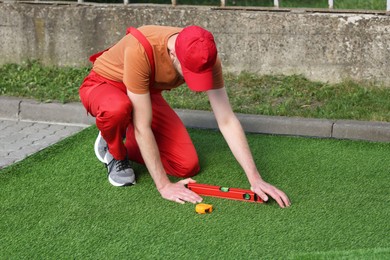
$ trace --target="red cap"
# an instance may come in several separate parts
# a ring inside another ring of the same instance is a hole
[[[198,26],[188,26],[179,33],[175,45],[175,49],[177,57],[181,65],[184,79],[190,89],[194,91],[206,91],[213,88],[213,67],[216,61],[217,55],[217,50],[213,35],[208,31]]]

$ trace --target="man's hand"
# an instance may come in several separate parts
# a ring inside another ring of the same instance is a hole
[[[185,187],[185,184],[197,182],[191,178],[187,178],[176,183],[169,183],[159,189],[161,196],[165,199],[179,203],[183,204],[186,202],[190,202],[194,204],[202,201],[202,198],[197,194],[190,190]]]
[[[285,193],[272,185],[262,180],[261,180],[251,187],[251,190],[257,194],[264,202],[268,201],[268,197],[267,194],[273,198],[279,205],[282,208],[289,207],[291,204],[289,199]]]

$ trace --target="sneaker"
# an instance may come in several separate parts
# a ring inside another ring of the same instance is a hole
[[[108,179],[110,183],[114,186],[124,186],[133,185],[136,183],[135,180],[135,175],[133,170],[130,165],[129,161],[127,159],[123,160],[115,160],[114,158],[107,164],[108,174]]]
[[[105,158],[108,151],[108,147],[107,143],[104,139],[101,134],[101,132],[100,131],[95,142],[94,147],[95,154],[98,159],[102,162],[106,164],[112,160],[106,160]]]
[[[114,186],[125,186],[132,185],[136,183],[135,179],[135,175],[133,170],[130,165],[128,160],[115,160],[109,151],[107,143],[102,136],[100,131],[95,142],[94,147],[95,154],[98,159],[107,166],[108,172],[108,178],[110,183]]]

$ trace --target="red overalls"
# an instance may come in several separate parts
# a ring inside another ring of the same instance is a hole
[[[135,139],[134,128],[132,120],[132,104],[127,94],[126,86],[121,82],[113,81],[99,75],[92,70],[88,76],[84,79],[79,91],[81,100],[84,106],[89,113],[96,118],[96,125],[108,145],[110,152],[116,160],[122,160],[127,158],[132,161],[144,164],[138,145]],[[155,91],[151,90],[150,92],[153,114],[151,127],[157,143],[162,163],[166,172],[171,175],[178,177],[190,177],[196,174],[200,170],[197,153],[188,133],[182,122],[175,112],[163,98],[160,91]],[[123,140],[125,136],[126,141]]]

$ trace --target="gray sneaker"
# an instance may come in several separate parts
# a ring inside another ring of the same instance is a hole
[[[99,133],[97,137],[94,145],[94,149],[96,157],[102,162],[106,164],[109,162],[105,159],[108,150],[108,146],[106,142],[102,136],[100,130]]]
[[[110,183],[114,186],[124,186],[133,185],[136,183],[135,179],[135,175],[133,169],[132,169],[128,160],[115,160],[108,150],[108,146],[106,142],[99,131],[98,137],[95,142],[94,148],[97,158],[107,166],[108,172],[108,179]]]
[[[107,164],[108,174],[108,179],[110,183],[114,186],[124,186],[133,185],[136,183],[135,179],[135,175],[133,170],[130,165],[129,161],[127,159],[123,160],[117,160],[113,159]]]

